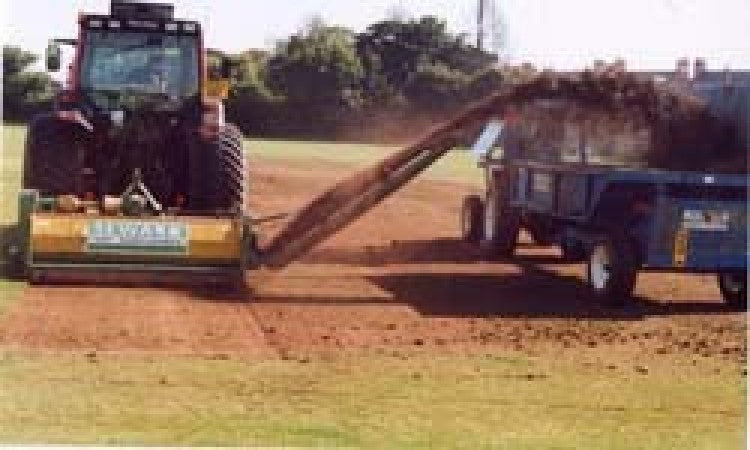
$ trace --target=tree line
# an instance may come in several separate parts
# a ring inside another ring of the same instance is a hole
[[[236,60],[226,112],[229,120],[237,124],[247,135],[269,137],[301,137],[327,139],[341,138],[378,141],[399,140],[401,134],[451,115],[460,105],[488,94],[502,85],[504,76],[498,68],[496,57],[468,43],[465,35],[450,33],[444,20],[430,16],[408,19],[393,18],[374,23],[361,32],[325,24],[321,19],[313,19],[304,27],[276,45],[272,50],[249,50],[233,56]],[[52,81],[46,74],[27,70],[38,57],[17,47],[3,47],[3,100],[6,119],[24,120],[37,111],[48,108],[53,94]]]

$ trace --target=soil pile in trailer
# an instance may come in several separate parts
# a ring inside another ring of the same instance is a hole
[[[301,210],[293,220],[270,243],[266,256],[270,266],[284,266],[345,226],[405,184],[459,143],[470,141],[482,125],[491,117],[504,117],[509,108],[520,112],[521,146],[536,157],[545,153],[568,156],[577,152],[594,155],[591,162],[669,169],[744,173],[746,169],[746,150],[731,127],[712,115],[705,102],[694,96],[680,91],[667,84],[657,83],[650,77],[624,72],[584,73],[572,75],[543,72],[532,80],[509,86],[484,100],[471,105],[452,119],[432,129],[422,138],[371,167],[354,174],[333,186]]]

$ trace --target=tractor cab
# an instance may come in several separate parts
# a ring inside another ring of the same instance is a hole
[[[75,46],[75,56],[68,75],[68,88],[58,97],[64,108],[69,103],[79,103],[92,110],[90,114],[134,110],[145,104],[157,105],[163,109],[179,109],[188,104],[200,104],[204,98],[225,98],[230,68],[228,59],[214,51],[209,58],[204,48],[200,23],[193,21],[175,19],[172,4],[126,2],[112,0],[110,15],[84,14],[79,15],[79,35],[77,40],[55,39],[50,42],[46,59],[48,71],[59,71],[61,63],[61,45]]]

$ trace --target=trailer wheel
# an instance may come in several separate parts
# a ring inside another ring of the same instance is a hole
[[[593,246],[588,256],[587,272],[588,282],[594,294],[600,302],[608,306],[617,307],[623,306],[631,297],[635,284],[637,273],[637,266],[635,254],[632,244],[623,236],[616,234],[598,240]]]
[[[484,205],[482,199],[476,194],[465,197],[462,205],[460,223],[462,236],[465,241],[473,243],[478,243],[481,239],[483,235],[484,213]]]
[[[567,262],[574,263],[585,261],[587,257],[587,253],[584,245],[580,242],[563,242],[560,247],[562,254],[563,261]]]
[[[724,300],[727,305],[740,310],[747,310],[747,274],[743,272],[725,272],[717,274],[718,284]]]
[[[523,226],[526,230],[536,245],[543,246],[550,246],[555,243],[554,234],[552,227],[539,218],[532,216],[525,216],[523,219]]]
[[[494,228],[494,235],[492,245],[494,252],[498,255],[508,257],[513,255],[515,251],[521,227],[521,212],[517,208],[505,207],[500,211],[500,215],[496,220]]]

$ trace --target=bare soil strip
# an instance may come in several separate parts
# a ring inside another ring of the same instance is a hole
[[[29,287],[0,323],[0,345],[6,348],[234,356],[257,358],[306,358],[344,352],[487,352],[504,349],[532,354],[550,353],[573,356],[581,349],[653,357],[674,354],[744,363],[746,359],[746,315],[725,309],[712,276],[661,274],[645,274],[639,278],[637,304],[624,311],[605,310],[592,302],[582,282],[583,267],[561,263],[556,250],[522,245],[517,260],[482,262],[474,249],[457,240],[457,219],[460,200],[471,188],[453,183],[417,180],[281,273],[262,270],[248,275],[253,292],[244,298],[184,288],[64,286]],[[262,215],[295,209],[339,176],[337,172],[315,161],[305,173],[289,172],[281,163],[262,161],[255,166],[253,208]],[[265,230],[268,237],[285,224],[277,222]]]

